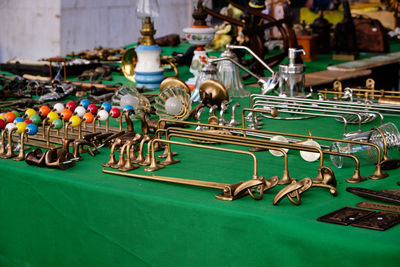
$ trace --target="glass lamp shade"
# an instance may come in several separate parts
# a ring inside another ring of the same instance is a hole
[[[156,98],[154,107],[156,110],[156,114],[161,118],[172,119],[183,120],[187,119],[190,114],[192,102],[189,95],[183,88],[179,87],[172,86],[164,89]]]
[[[250,95],[250,92],[244,87],[241,76],[240,71],[238,66],[228,60],[222,60],[217,63],[217,70],[218,80],[227,88],[228,92],[231,97],[246,97]],[[236,55],[230,51],[222,53],[220,57],[228,57],[234,60],[238,61]]]
[[[140,19],[144,20],[146,17],[150,17],[153,20],[157,17],[159,16],[159,5],[157,0],[138,0],[136,8],[136,16]]]
[[[387,156],[390,158],[400,158],[400,153],[399,149],[400,143],[400,134],[398,128],[392,122],[388,122],[370,130],[369,131],[359,132],[347,138],[349,140],[373,143],[379,146],[382,152],[384,152],[385,145],[384,138],[386,142]],[[361,165],[375,163],[378,161],[378,157],[376,149],[366,145],[352,144],[336,142],[331,144],[330,151],[343,153],[346,154],[354,154],[359,160]],[[331,155],[331,162],[338,168],[340,168],[354,165],[354,162],[348,158],[340,156]]]
[[[132,106],[134,108],[135,114],[135,115],[139,117],[145,110],[147,112],[150,108],[150,103],[148,99],[139,93],[135,87],[128,85],[124,85],[126,86],[122,86],[119,90],[118,89],[112,98],[112,104],[115,105],[119,106],[123,108],[128,105]]]
[[[217,80],[218,82],[217,71],[213,64],[208,64],[201,70],[196,80],[194,88],[191,94],[191,100],[194,102],[199,102],[201,101],[200,88],[201,84],[206,81],[209,80]]]

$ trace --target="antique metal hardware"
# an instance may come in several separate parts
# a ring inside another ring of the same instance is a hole
[[[218,125],[219,120],[215,113],[215,111],[219,108],[217,107],[219,106],[215,105],[210,108],[209,113],[208,124],[213,125]],[[210,130],[215,128],[211,127],[210,126]]]
[[[4,156],[6,153],[6,140],[7,136],[8,128],[4,128],[1,134],[0,154],[0,158],[1,158],[3,154]]]
[[[331,223],[343,225],[349,225],[357,221],[370,214],[374,213],[374,211],[351,207],[345,207],[338,210],[329,213],[325,215],[320,217],[317,219],[318,221]]]
[[[205,110],[205,108],[203,107],[198,110],[196,115],[198,123],[201,123],[201,115]],[[203,127],[199,126],[197,126],[195,130],[198,131],[204,130],[203,129]]]
[[[139,165],[133,164],[132,163],[131,154],[135,155],[133,150],[133,153],[131,153],[132,148],[135,146],[136,142],[135,140],[130,140],[125,144],[126,146],[126,156],[127,154],[126,160],[124,165],[119,167],[119,170],[124,171],[128,171],[139,168]],[[123,157],[123,149],[121,149],[121,153],[120,157]]]
[[[279,132],[263,130],[252,129],[243,127],[241,128],[228,126],[224,126],[216,125],[215,128],[222,128],[244,136],[245,137],[248,135],[253,135],[264,138],[268,135],[282,135],[292,137],[319,140],[333,142],[340,142],[352,144],[363,145],[372,147],[376,149],[377,153],[377,159],[378,159],[375,170],[373,174],[368,177],[374,179],[382,179],[388,176],[388,174],[383,172],[381,166],[382,152],[380,147],[374,143],[362,142],[350,140],[334,138],[326,137],[314,136],[298,134]],[[180,121],[180,123],[185,124],[199,126],[207,127],[211,125],[202,123],[198,123],[185,121]],[[173,120],[162,119],[159,123],[176,123],[179,121]],[[242,113],[242,122],[244,119],[244,113]],[[258,112],[257,110],[254,111]]]
[[[77,160],[79,161],[83,160],[83,159],[80,154],[80,150],[85,146],[87,146],[92,147],[93,145],[92,143],[86,140],[80,139],[75,139],[73,143],[73,157]],[[92,148],[88,148],[89,153],[93,156],[94,156],[93,150],[90,149]]]
[[[296,103],[286,99],[279,101],[276,99],[264,99],[262,100],[256,100],[253,105],[254,108],[262,109],[266,109],[274,107],[286,112],[292,114],[300,114],[311,115],[304,117],[279,117],[276,119],[299,119],[308,118],[312,117],[314,113],[318,116],[320,114],[330,113],[343,116],[346,120],[347,123],[359,124],[359,130],[361,130],[361,125],[364,123],[368,123],[372,121],[379,116],[381,119],[381,125],[383,121],[383,115],[378,112],[374,111],[363,111],[343,108],[339,108],[330,106],[313,106],[306,103]],[[288,112],[293,110],[295,113]],[[343,118],[338,121],[343,121]]]
[[[387,204],[378,203],[370,202],[361,202],[356,204],[357,207],[370,209],[379,210],[385,211],[396,212],[400,213],[400,206],[393,205]]]
[[[324,99],[327,99],[327,94],[332,94],[336,97],[342,97],[346,96],[346,89],[351,90],[351,95],[364,99],[364,101],[373,100],[378,99],[378,104],[393,104],[398,105],[400,97],[400,92],[383,90],[375,90],[375,83],[373,79],[367,79],[365,88],[352,88],[346,87],[343,92],[342,87],[340,81],[336,81],[333,87],[333,90],[324,89],[322,90],[318,90],[318,93],[324,94]]]
[[[274,187],[278,183],[278,179],[275,177],[268,179],[263,178],[265,177],[260,177],[243,182],[232,184],[213,182],[197,180],[186,179],[170,177],[151,175],[144,175],[122,172],[120,172],[103,169],[102,171],[105,173],[137,178],[158,181],[189,185],[210,188],[223,190],[223,193],[215,195],[216,199],[225,200],[235,200],[250,194],[252,198],[257,200],[261,199],[265,191]],[[256,196],[253,192],[255,190],[259,191],[260,196]]]
[[[214,147],[207,146],[203,145],[186,143],[168,140],[160,139],[156,138],[158,139],[155,139],[151,140],[151,151],[150,149],[151,157],[151,164],[146,169],[145,167],[145,171],[155,171],[160,169],[164,167],[164,165],[161,165],[157,164],[155,154],[155,143],[173,144],[198,148],[228,152],[241,154],[248,155],[253,159],[253,179],[257,179],[258,177],[258,162],[256,156],[251,152],[233,149]]]
[[[111,148],[109,161],[105,163],[102,164],[102,166],[106,167],[110,167],[116,164],[117,162],[115,158],[115,152],[116,148],[122,144],[122,140],[119,138],[117,138],[112,145]]]
[[[368,107],[354,106],[348,105],[347,102],[340,102],[322,101],[313,99],[309,99],[290,97],[283,98],[269,95],[262,95],[254,94],[250,96],[250,105],[252,106],[259,103],[263,101],[271,101],[276,102],[282,104],[299,105],[299,107],[305,105],[306,107],[322,109],[331,109],[339,111],[344,111],[358,113],[360,114],[362,119],[361,123],[366,123],[371,121],[380,116],[380,124],[383,124],[384,120],[384,116],[382,114],[379,110],[372,110]],[[359,117],[355,115],[354,116],[348,115],[344,115],[348,123],[359,123]],[[303,118],[308,118],[307,116]]]
[[[199,132],[188,129],[184,129],[171,127],[165,130],[166,135],[166,139],[168,139],[172,136],[178,136],[175,134],[186,134],[186,139],[192,139],[197,136],[202,137],[215,138],[211,140],[213,141],[223,143],[228,143],[236,140],[238,145],[255,147],[260,149],[265,148],[276,149],[277,146],[282,153],[282,148],[275,143],[267,143],[263,140],[245,137],[235,136],[229,136],[221,134],[214,132],[206,132],[208,131]],[[360,175],[360,165],[359,161],[357,157],[351,154],[346,154],[323,150],[324,154],[348,157],[355,161],[355,169],[352,177],[348,178],[346,181],[350,183],[357,183],[366,180],[366,177]],[[290,183],[290,179],[289,174],[287,167],[287,154],[288,153],[284,152],[285,167],[283,175],[280,184],[285,184]],[[300,148],[293,146],[293,144],[290,144],[284,148],[290,148],[296,150]],[[316,149],[308,148],[308,151],[319,151]],[[318,178],[322,177],[320,173],[317,177]],[[161,130],[158,132],[161,133]]]
[[[216,125],[215,128],[222,128],[244,136],[245,138],[248,134],[259,136],[265,138],[265,135],[281,135],[308,139],[312,138],[312,139],[325,141],[336,142],[340,142],[352,144],[364,145],[372,147],[377,150],[377,156],[378,160],[374,174],[370,175],[369,178],[376,179],[382,179],[388,176],[388,174],[383,172],[380,164],[381,160],[381,150],[379,146],[375,144],[371,143],[363,142],[341,139],[325,137],[297,134],[278,132],[254,129],[233,127],[229,126],[224,126]],[[352,177],[348,179],[348,182],[362,181],[363,179],[360,175],[359,168],[359,164],[356,160],[356,169]],[[184,121],[183,124],[199,126],[205,127],[209,127],[209,124],[199,123]],[[169,120],[163,119],[163,123],[176,123],[177,121],[173,120]],[[242,112],[242,121],[244,115]]]
[[[277,117],[278,115],[278,110],[275,108],[274,108],[267,110],[260,110],[249,108],[243,108],[242,111],[242,127],[243,129],[246,128],[245,125],[245,114],[247,111],[251,113],[252,114],[256,112],[264,114],[269,114],[273,117]],[[254,115],[252,116],[253,120],[253,125],[255,125],[255,121],[254,120],[255,116]]]
[[[298,181],[293,180],[291,184],[282,189],[274,198],[273,203],[275,205],[277,204],[286,196],[293,204],[297,205],[301,205],[301,194],[303,193],[312,187],[320,187],[328,189],[331,195],[336,196],[337,194],[336,184],[336,180],[335,176],[333,172],[329,167],[324,166],[319,170],[322,174],[322,178],[320,181],[316,182],[309,178],[308,177],[298,182]]]
[[[220,138],[213,138],[207,135],[203,136],[199,136],[188,134],[169,133],[167,136],[167,140],[170,140],[171,137],[178,137],[190,139],[194,139],[205,140],[209,141],[242,146],[254,146],[262,148],[273,148],[279,151],[283,154],[284,158],[284,168],[282,177],[274,176],[278,178],[279,180],[278,184],[286,184],[290,183],[292,179],[289,175],[288,164],[288,160],[286,152],[282,148],[270,146],[263,144],[248,144],[244,142],[236,142],[233,140],[224,140]],[[179,162],[179,160],[173,159],[171,151],[169,146],[167,146],[168,150],[166,160],[160,163],[164,165],[169,165],[174,163]]]
[[[227,124],[230,126],[234,126],[232,127],[240,125],[240,122],[237,122],[235,119],[235,112],[236,108],[240,106],[240,104],[241,103],[237,102],[232,106],[232,110],[231,114],[232,113],[230,122]]]
[[[400,166],[400,159],[390,159],[388,155],[388,148],[387,139],[385,135],[385,134],[381,128],[375,126],[370,130],[377,130],[380,134],[382,139],[384,152],[383,153],[383,159],[380,164],[381,164],[383,170],[387,170],[396,169]],[[370,137],[372,133],[373,132],[371,132]]]
[[[66,150],[64,149],[51,149],[47,151],[46,151],[44,155],[45,159],[45,163],[46,167],[60,168],[60,169],[64,170],[75,165],[75,161],[73,155]]]
[[[323,153],[327,153],[316,147],[305,146],[300,144],[292,144],[274,141],[257,139],[246,137],[235,136],[222,134],[217,132],[213,132],[205,131],[200,132],[187,129],[183,129],[175,128],[171,127],[166,130],[167,136],[168,137],[170,131],[174,130],[175,133],[180,133],[185,132],[189,135],[200,136],[208,135],[214,137],[218,142],[218,139],[230,141],[228,140],[237,140],[251,144],[268,145],[272,148],[285,148],[297,150],[302,150],[319,153],[320,155],[320,165],[322,168],[323,162]]]
[[[364,188],[354,187],[347,187],[346,190],[347,191],[362,197],[373,199],[389,203],[400,205],[400,196],[380,191],[373,190]]]
[[[223,101],[221,104],[221,108],[219,121],[219,125],[226,125],[228,122],[225,120],[224,115],[229,106],[229,105],[228,101]]]
[[[351,224],[352,226],[370,229],[383,231],[387,229],[400,223],[400,214],[398,213],[382,212],[376,212],[364,217],[356,222]]]
[[[13,133],[16,132],[17,128],[16,127],[9,130],[8,131],[8,148],[6,153],[0,155],[0,158],[7,158],[5,159],[16,157],[17,155],[18,154],[14,154],[13,151],[14,146],[12,138],[13,137]]]
[[[347,127],[348,121],[344,115],[338,114],[333,114],[319,113],[309,112],[303,111],[307,109],[307,108],[302,108],[302,111],[296,111],[296,107],[292,107],[292,109],[286,109],[289,107],[282,106],[278,104],[279,105],[274,105],[270,107],[265,107],[262,105],[257,104],[255,107],[254,111],[267,110],[271,108],[275,108],[276,109],[281,113],[295,114],[304,115],[308,115],[316,117],[329,117],[339,119],[344,122],[344,131],[343,136],[347,136]],[[362,121],[361,115],[357,114],[355,115],[358,117],[359,127],[359,131],[361,131],[361,119]],[[277,119],[296,119],[299,117],[277,117]],[[355,114],[353,113],[348,113],[351,114]],[[254,121],[254,117],[253,115],[253,119]]]
[[[37,148],[32,151],[26,154],[26,162],[30,165],[35,165],[41,167],[45,167],[45,153],[39,148]]]
[[[276,74],[272,72],[272,77],[268,79],[259,76],[251,71],[234,59],[229,57],[221,57],[223,58],[211,59],[210,58],[210,63],[215,64],[221,61],[222,61],[226,60],[231,62],[246,72],[250,75],[257,79],[257,82],[260,84],[262,92],[265,93],[275,89],[276,86],[278,81],[277,80],[277,75],[274,75]]]

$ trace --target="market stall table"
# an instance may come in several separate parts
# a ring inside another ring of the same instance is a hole
[[[383,232],[354,227],[318,222],[316,218],[345,206],[354,206],[365,199],[346,192],[346,187],[352,186],[344,181],[353,174],[353,168],[335,169],[327,156],[323,161],[334,170],[338,184],[338,197],[333,197],[326,189],[316,188],[303,193],[301,206],[296,206],[285,199],[275,206],[271,204],[275,194],[284,186],[278,186],[267,192],[262,200],[256,201],[248,196],[234,201],[221,201],[213,197],[221,191],[211,189],[128,178],[102,173],[101,164],[108,161],[109,149],[101,148],[100,153],[94,157],[84,153],[84,160],[67,170],[45,169],[10,160],[0,159],[0,266],[170,266],[174,265],[193,266],[243,265],[302,266],[322,265],[327,266],[353,266],[374,265],[397,266],[400,259],[399,246],[400,226],[396,226]],[[231,153],[172,146],[181,162],[153,173],[157,175],[232,183],[251,179],[252,161],[248,158]],[[340,137],[343,132],[343,124],[331,118],[315,118],[297,121],[264,120],[264,129],[306,134],[311,130],[313,135],[320,136]],[[296,151],[289,151],[289,168],[291,176],[300,179],[317,176],[318,162],[309,163],[302,160]],[[256,154],[259,160],[259,174],[267,178],[282,174],[283,160],[263,151]],[[398,188],[399,170],[390,170],[388,178],[376,181],[368,180],[356,186],[375,189]],[[367,176],[374,172],[374,165],[361,166],[361,174]],[[248,98],[232,100],[240,102],[242,107],[248,106]],[[387,121],[393,121],[398,127],[400,119],[396,117],[385,117]],[[150,174],[141,168],[130,173]],[[366,130],[377,124],[371,123],[362,127]],[[238,148],[231,145],[219,144],[220,147]],[[180,72],[187,75],[187,68],[180,68]],[[251,92],[258,93],[260,89],[252,87]],[[230,108],[225,118],[230,118]]]

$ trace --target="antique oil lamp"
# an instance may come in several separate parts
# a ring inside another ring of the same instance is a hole
[[[163,70],[161,66],[160,59],[161,48],[155,43],[154,37],[155,31],[153,21],[159,14],[159,6],[157,0],[138,0],[136,12],[138,18],[142,19],[142,27],[140,33],[144,36],[139,39],[139,44],[136,49],[137,59],[137,63],[135,69],[135,79],[137,83],[136,87],[145,87],[151,89],[157,89],[164,78]]]
[[[208,63],[208,57],[206,51],[204,50],[204,46],[212,41],[214,37],[215,29],[211,27],[206,25],[206,20],[207,14],[204,9],[203,4],[204,0],[193,0],[195,8],[193,12],[192,16],[195,20],[193,25],[187,28],[183,29],[183,31],[188,42],[197,47],[194,53],[190,68],[190,72],[195,76],[186,82],[189,87],[193,88],[195,84],[200,72]]]

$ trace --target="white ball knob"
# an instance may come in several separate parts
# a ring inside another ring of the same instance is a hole
[[[101,110],[97,113],[97,117],[98,116],[100,121],[104,121],[108,119],[109,115],[109,113],[105,110]]]
[[[178,115],[182,114],[184,110],[184,107],[181,101],[181,100],[176,97],[171,97],[167,99],[165,103],[165,109],[167,113],[175,116]]]
[[[79,116],[81,118],[83,117],[86,112],[86,110],[83,106],[79,106],[77,107],[76,108],[74,112],[78,115],[76,116]]]
[[[65,108],[63,104],[61,103],[56,103],[53,108],[54,109],[56,113],[60,114]]]
[[[10,130],[17,128],[16,124],[12,123],[8,123],[6,126],[7,131],[10,132],[12,131]]]

